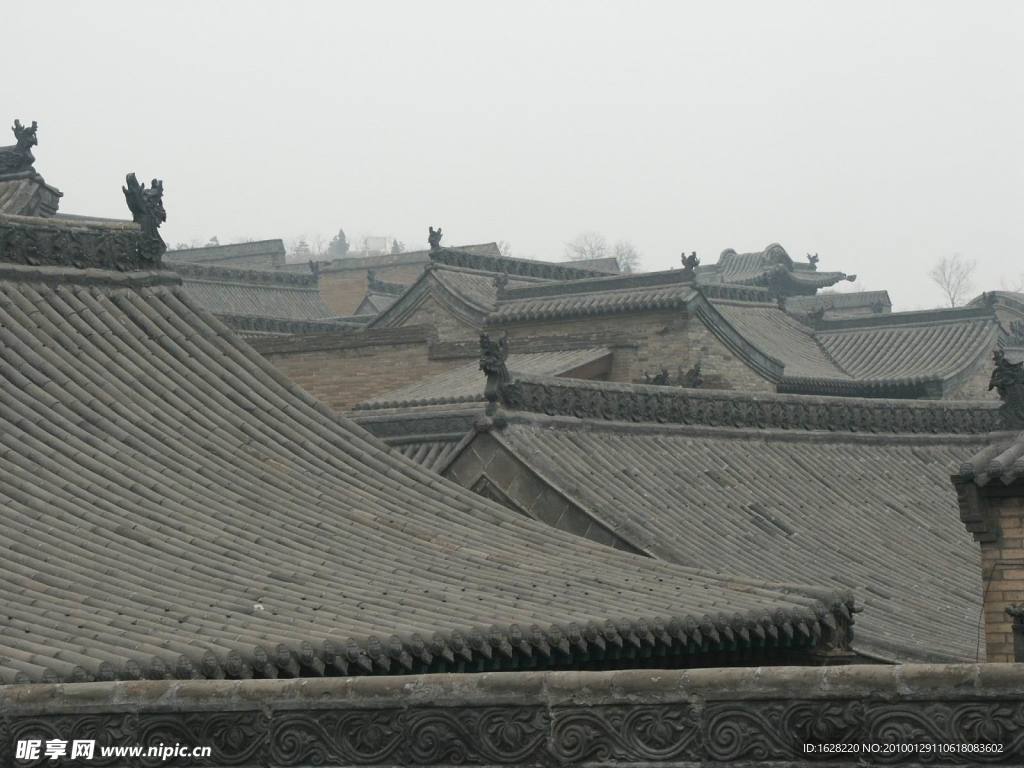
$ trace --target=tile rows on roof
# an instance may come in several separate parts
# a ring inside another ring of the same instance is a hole
[[[848,596],[829,590],[771,587],[635,558],[555,532],[434,477],[309,398],[198,306],[180,286],[156,283],[140,288],[111,272],[107,284],[40,281],[31,269],[21,279],[0,281],[0,510],[4,620],[0,624],[0,682],[129,678],[305,675],[500,667],[520,663],[551,668],[645,651],[678,656],[745,645],[843,643],[848,625]]]
[[[44,182],[41,176],[28,171],[28,173],[0,177],[0,213],[29,216],[50,217],[56,215],[62,193]]]
[[[179,262],[250,268],[261,268],[268,269],[285,265],[286,253],[283,242],[280,238],[268,240],[244,242],[224,245],[215,245],[184,249],[168,250],[164,257],[169,263]]]
[[[777,378],[780,391],[845,395],[936,396],[955,386],[959,380],[973,371],[998,343],[999,325],[991,309],[983,308],[883,314],[804,323],[772,304],[713,300],[714,314],[701,314],[711,330],[719,335],[733,329],[744,341],[783,367]]]
[[[854,648],[867,655],[895,661],[959,661],[976,658],[976,640],[981,608],[979,552],[961,523],[948,481],[949,468],[983,438],[954,442],[945,437],[877,440],[726,430],[713,431],[636,423],[613,425],[575,419],[555,419],[539,414],[505,413],[507,426],[492,433],[514,456],[596,521],[636,548],[663,560],[776,581],[828,583],[862,594],[866,611],[858,620]]]
[[[507,322],[516,322],[555,318],[684,308],[695,293],[693,282],[684,275],[682,270],[665,272],[597,278],[515,289],[511,286],[501,292],[496,309],[488,319],[488,324],[497,325]]]

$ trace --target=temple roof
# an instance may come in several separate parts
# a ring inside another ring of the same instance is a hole
[[[257,269],[268,270],[285,265],[286,253],[282,239],[277,239],[221,245],[172,250],[167,251],[164,258],[170,264],[183,263],[216,266],[239,269]],[[308,270],[308,265],[301,265],[302,270]]]
[[[742,254],[730,249],[723,251],[717,264],[700,265],[697,269],[698,284],[727,284],[760,286],[769,289],[774,297],[786,297],[798,295],[814,295],[817,290],[832,286],[842,281],[854,281],[856,276],[838,272],[818,272],[817,267],[817,256],[809,257],[809,263],[796,263],[780,244],[771,244],[762,251]]]
[[[310,398],[195,302],[172,271],[144,269],[140,250],[90,255],[64,250],[47,253],[57,266],[23,264],[30,257],[4,238],[6,229],[38,225],[0,216],[0,258],[0,378],[0,590],[4,595],[4,619],[0,623],[0,682],[179,677],[310,675],[570,666],[649,652],[681,664],[699,663],[700,652],[720,663],[735,649],[747,660],[750,645],[842,646],[848,641],[848,592],[778,585],[661,563],[613,551],[527,519],[434,476]],[[107,228],[143,243],[149,224]],[[106,260],[124,271],[72,267]]]
[[[953,390],[989,356],[1001,337],[1000,325],[990,307],[978,307],[883,314],[804,323],[771,304],[713,300],[714,313],[704,313],[705,322],[723,339],[735,333],[741,344],[731,344],[738,354],[776,383],[780,391],[861,396],[940,397]]]
[[[858,624],[853,648],[866,655],[895,661],[976,659],[981,605],[978,550],[961,523],[948,482],[950,468],[984,444],[999,423],[998,405],[747,394],[516,375],[501,387],[489,435],[528,469],[600,525],[640,551],[667,561],[768,579],[823,582],[852,589],[864,598],[866,609]],[[472,460],[461,470],[455,453],[437,469],[472,485]],[[474,439],[463,441],[459,453],[473,450]]]
[[[681,270],[667,271],[624,275],[600,276],[568,281],[556,281],[530,286],[518,286],[511,284],[500,292],[495,310],[488,320],[490,325],[499,325],[503,323],[586,316],[611,313],[624,313],[679,308],[684,308],[696,292],[692,277]]]
[[[402,324],[427,298],[433,298],[467,323],[475,327],[482,327],[487,316],[495,308],[498,292],[498,282],[503,276],[494,272],[432,264],[410,287],[376,318],[372,321],[371,327],[377,328],[392,327]],[[539,278],[519,277],[507,277],[508,286],[530,285],[538,282]]]

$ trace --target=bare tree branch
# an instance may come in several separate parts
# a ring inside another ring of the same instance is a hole
[[[605,236],[595,231],[588,231],[580,234],[565,245],[565,255],[568,260],[577,261],[604,258],[609,255],[609,245]]]
[[[620,271],[624,273],[632,273],[639,266],[640,258],[640,254],[632,243],[627,240],[618,240],[613,247],[613,255],[616,259],[618,263]]]
[[[929,278],[939,287],[950,307],[956,307],[962,305],[968,297],[973,287],[972,278],[976,265],[976,261],[964,259],[960,254],[955,254],[951,257],[943,257],[928,273]]]

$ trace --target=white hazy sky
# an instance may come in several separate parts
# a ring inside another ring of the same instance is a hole
[[[899,309],[936,305],[941,297],[924,275],[937,259],[957,252],[978,261],[977,290],[1010,285],[1024,273],[1024,2],[637,2],[381,2],[18,2],[4,7],[0,120],[40,121],[36,168],[65,192],[62,211],[126,217],[120,185],[127,170],[165,179],[166,241],[331,235],[341,225],[350,234],[395,235],[411,246],[425,245],[427,225],[443,225],[447,244],[506,239],[516,256],[561,259],[565,241],[588,228],[636,243],[645,270],[674,267],[683,248],[713,262],[722,249],[755,250],[777,240],[796,258],[820,252],[820,267],[857,273],[865,289],[888,288]]]

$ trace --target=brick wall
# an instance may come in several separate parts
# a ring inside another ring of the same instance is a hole
[[[768,392],[775,391],[775,386],[743,363],[715,337],[699,319],[680,311],[667,312],[510,324],[501,329],[507,333],[513,351],[527,351],[552,347],[560,339],[576,344],[605,345],[615,347],[612,367],[607,380],[622,382],[642,382],[644,372],[655,374],[663,365],[674,376],[680,367],[685,371],[700,361],[706,387],[713,388]]]
[[[292,380],[333,410],[343,411],[360,402],[421,379],[464,364],[464,359],[430,359],[427,329],[403,329],[371,331],[354,338],[329,334],[286,340],[254,341],[253,345],[268,361]]]
[[[325,268],[321,273],[319,283],[322,299],[327,307],[340,316],[353,315],[367,292],[367,274],[369,269],[373,269],[377,278],[383,281],[411,285],[423,271],[424,263],[399,265],[362,266],[350,268],[336,267]]]
[[[995,541],[981,543],[984,607],[986,660],[990,662],[1005,662],[1014,661],[1013,640],[1010,617],[1006,613],[1006,608],[1013,604],[1024,603],[1024,487],[1017,487],[1015,496],[1000,496],[987,498],[988,514],[994,525]]]

